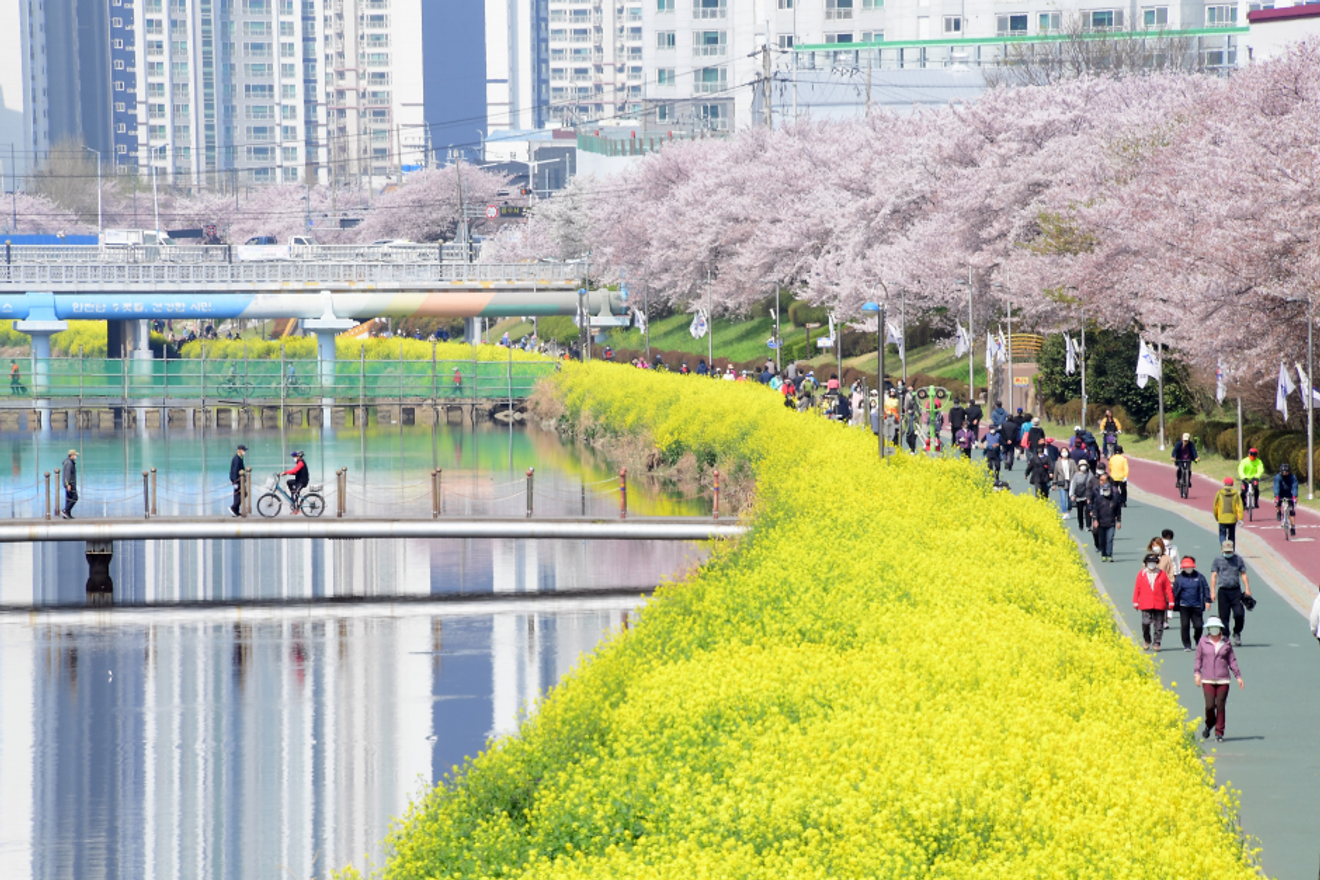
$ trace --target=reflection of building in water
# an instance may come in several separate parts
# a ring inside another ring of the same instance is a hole
[[[209,609],[201,622],[151,612],[147,624],[114,624],[115,614],[62,614],[0,623],[0,859],[4,877],[178,877],[185,878],[320,877],[378,850],[391,818],[404,812],[411,797],[485,744],[486,736],[516,731],[519,710],[564,674],[629,612],[630,600],[591,600],[599,610],[529,611],[524,603],[492,615],[412,613],[390,616],[307,610]],[[500,565],[539,567],[514,546]]]
[[[695,544],[652,541],[376,540],[289,539],[238,542],[210,540],[117,542],[111,568],[116,604],[144,604],[205,602],[298,601],[322,598],[419,597],[439,594],[648,588],[704,557],[704,551]],[[0,545],[0,604],[12,606],[83,604],[88,571],[82,542],[62,544]]]

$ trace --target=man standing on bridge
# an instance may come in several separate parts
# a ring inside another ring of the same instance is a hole
[[[233,488],[233,501],[230,507],[232,517],[240,517],[242,513],[242,486],[241,482],[244,469],[243,459],[247,450],[247,446],[239,444],[230,464],[229,478]]]
[[[76,450],[70,449],[61,469],[61,481],[65,490],[65,505],[61,515],[64,519],[73,519],[72,510],[78,499],[78,495],[76,487],[76,459],[78,454]]]

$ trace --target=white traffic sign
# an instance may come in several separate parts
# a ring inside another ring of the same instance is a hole
[[[485,217],[488,219],[497,219],[499,215],[499,209],[497,205],[487,205],[485,212]]]

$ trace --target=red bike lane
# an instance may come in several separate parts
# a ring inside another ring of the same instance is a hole
[[[1249,535],[1296,570],[1306,581],[1310,588],[1309,596],[1294,596],[1299,602],[1304,601],[1306,611],[1315,595],[1314,586],[1320,581],[1320,514],[1298,506],[1294,523],[1297,535],[1291,540],[1286,540],[1281,527],[1274,517],[1272,481],[1262,479],[1260,506],[1255,512],[1255,521],[1244,520],[1238,527],[1238,536]],[[1176,471],[1173,465],[1129,457],[1130,468],[1129,481],[1131,486],[1158,497],[1190,519],[1212,529],[1217,529],[1213,516],[1213,497],[1223,485],[1222,481],[1194,473],[1188,499],[1182,499],[1176,487]]]

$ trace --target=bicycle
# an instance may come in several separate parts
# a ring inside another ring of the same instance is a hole
[[[266,484],[266,491],[257,501],[257,511],[264,517],[273,517],[279,515],[283,506],[283,499],[288,501],[293,513],[300,513],[313,518],[321,517],[326,505],[324,498],[319,494],[323,487],[310,485],[295,498],[288,493],[280,483],[280,474],[275,474]]]
[[[1114,455],[1117,444],[1117,432],[1105,432],[1103,438],[1103,453],[1106,460]]]
[[[1243,480],[1243,504],[1248,516],[1248,521],[1254,521],[1254,509],[1258,508],[1259,504],[1258,487],[1258,481],[1253,479]]]
[[[1280,509],[1280,521],[1286,541],[1290,541],[1294,533],[1293,516],[1293,508],[1295,504],[1295,498],[1287,498],[1285,499],[1275,499]]]
[[[1182,498],[1187,500],[1191,482],[1191,468],[1192,462],[1189,460],[1177,461],[1177,480],[1176,484]]]

